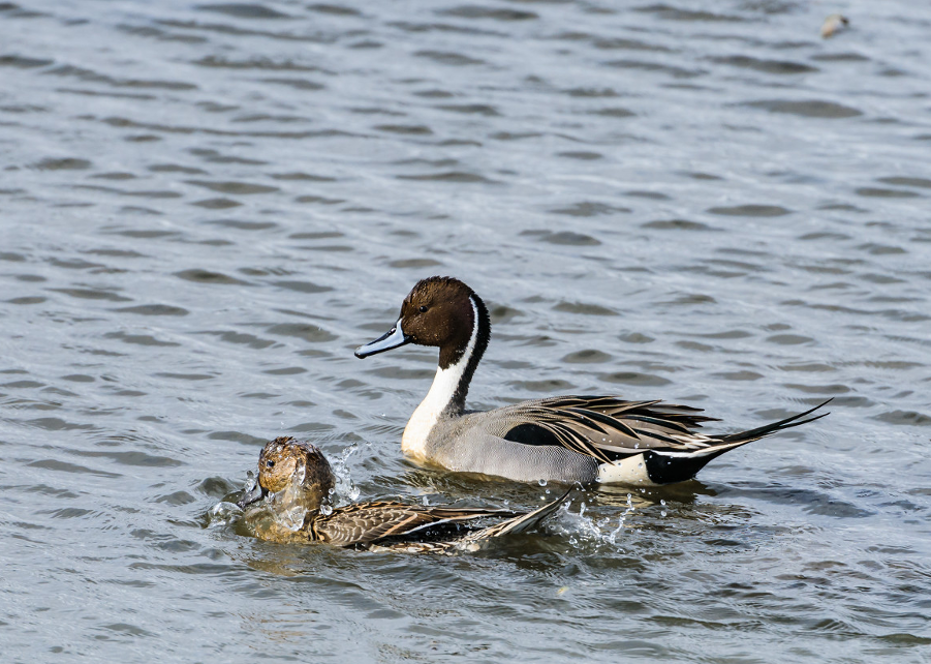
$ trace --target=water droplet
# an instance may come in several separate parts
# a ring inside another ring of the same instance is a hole
[[[325,504],[320,506],[320,513],[324,515],[328,515],[332,514],[333,510],[334,509],[330,506]]]
[[[545,479],[539,479],[538,482],[539,486],[546,486],[547,484],[547,480]]]
[[[661,513],[662,518],[667,516],[667,513],[664,509]]]
[[[662,500],[660,501],[661,505],[665,506],[666,505],[666,501],[664,499],[660,499]]]

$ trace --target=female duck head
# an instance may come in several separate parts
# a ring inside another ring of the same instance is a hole
[[[257,480],[255,485],[239,503],[240,507],[256,502],[270,494],[278,494],[286,490],[298,492],[300,500],[306,503],[308,509],[316,510],[328,496],[336,482],[330,465],[319,449],[309,443],[299,442],[289,437],[279,437],[267,443],[260,454]]]

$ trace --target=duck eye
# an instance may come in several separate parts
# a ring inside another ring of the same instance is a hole
[[[428,309],[429,308],[425,305],[421,305],[418,310],[422,313],[426,312]]]
[[[270,469],[274,467],[275,463],[275,461],[273,460],[267,460],[265,464],[266,468],[268,468]]]

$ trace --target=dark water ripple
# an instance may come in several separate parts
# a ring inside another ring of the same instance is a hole
[[[914,3],[846,3],[851,29],[823,41],[817,32],[830,8],[793,2],[617,3],[120,3],[106,6],[38,1],[0,4],[0,152],[0,521],[4,528],[0,641],[10,662],[49,661],[58,655],[124,662],[229,660],[484,661],[643,660],[729,662],[926,661],[931,560],[929,261],[929,9]],[[344,494],[473,504],[537,505],[546,489],[425,471],[403,461],[396,441],[433,373],[434,354],[410,347],[361,364],[350,351],[388,328],[412,283],[433,273],[460,275],[487,298],[495,337],[470,395],[479,408],[567,390],[688,401],[725,420],[724,428],[752,426],[834,397],[829,418],[719,459],[694,482],[645,493],[610,487],[579,495],[542,536],[518,537],[468,556],[412,558],[260,543],[243,535],[221,507],[239,494],[263,441],[283,432],[307,437],[338,461]]]

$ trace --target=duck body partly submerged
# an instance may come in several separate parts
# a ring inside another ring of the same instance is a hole
[[[241,509],[267,498],[271,504],[271,517],[258,520],[254,528],[255,535],[261,539],[279,542],[323,542],[342,547],[441,553],[456,549],[477,547],[482,541],[526,531],[554,512],[568,498],[568,492],[534,511],[525,513],[501,509],[438,507],[386,501],[360,503],[334,508],[327,505],[335,480],[330,465],[320,451],[312,445],[285,436],[268,442],[260,454],[258,474],[254,485],[238,503]],[[493,525],[481,526],[490,520],[497,520]]]
[[[630,401],[612,396],[562,396],[524,402],[484,412],[466,412],[465,405],[469,384],[487,346],[490,334],[490,322],[485,305],[475,292],[459,280],[446,277],[432,277],[418,282],[402,304],[399,320],[387,334],[355,350],[360,359],[410,343],[439,347],[438,369],[428,395],[412,414],[402,437],[402,451],[419,462],[437,465],[453,471],[477,473],[522,481],[603,482],[643,485],[662,485],[690,479],[713,458],[769,434],[819,419],[828,413],[804,419],[827,402],[792,417],[746,431],[725,435],[710,435],[699,431],[703,423],[716,419],[702,415],[700,409],[658,401]]]

